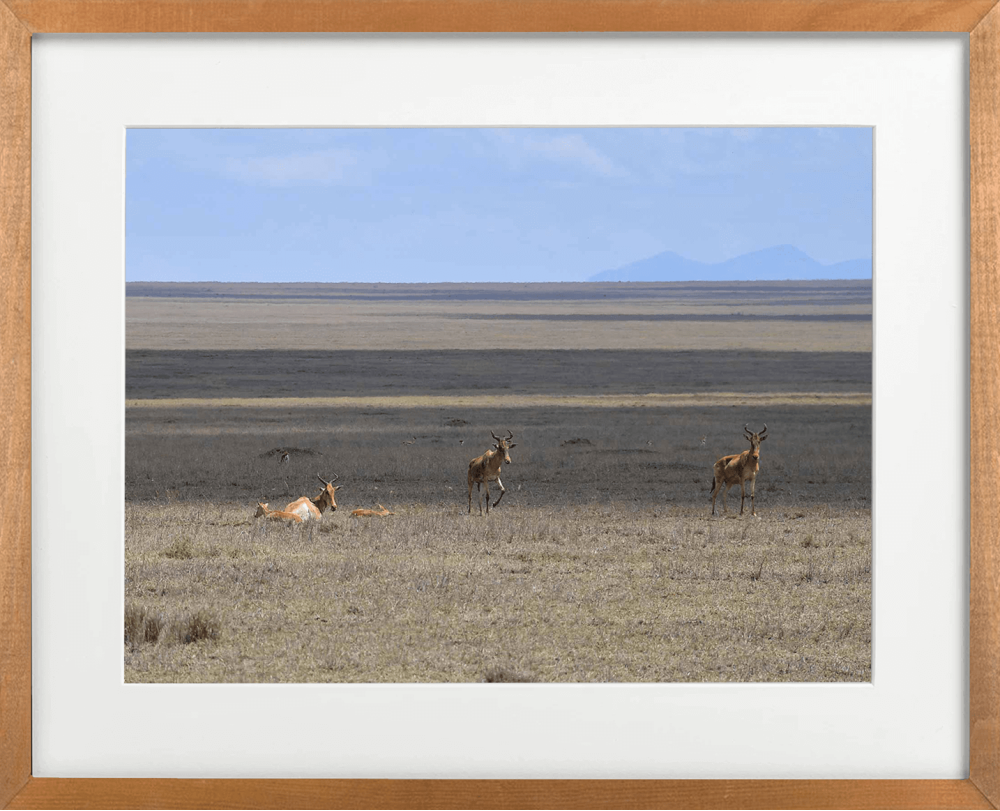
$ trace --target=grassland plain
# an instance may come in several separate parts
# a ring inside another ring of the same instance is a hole
[[[299,286],[246,286],[213,286],[129,286],[126,370],[125,677],[129,682],[742,681],[867,681],[871,675],[871,284],[771,285],[324,286],[319,297],[336,334],[344,307],[371,308],[352,321],[346,348],[316,340],[319,325],[288,323]],[[739,515],[738,487],[725,517],[710,517],[711,466],[717,457],[745,449],[741,426],[768,427],[757,487],[757,519]],[[490,516],[467,515],[467,462],[507,428],[518,443],[502,475],[508,494]],[[289,527],[252,518],[258,499],[277,507],[320,488],[316,476],[339,477],[338,510],[316,525]],[[487,311],[533,327],[494,334],[494,346],[478,346],[465,329]],[[702,323],[733,327],[719,348],[684,348]],[[380,518],[352,519],[349,510],[381,504],[397,514]],[[560,326],[589,314],[586,344]],[[264,305],[239,341],[240,308]],[[233,316],[205,322],[223,297]],[[831,340],[817,323],[848,333]]]

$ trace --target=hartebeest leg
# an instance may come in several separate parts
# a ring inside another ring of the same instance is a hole
[[[744,481],[741,480],[740,484],[741,490],[741,506],[740,515],[744,514],[745,492],[745,486]]]
[[[756,517],[754,499],[755,489],[755,478],[751,480],[751,514]]]
[[[497,481],[501,491],[500,495],[497,500],[493,504],[494,509],[499,503],[505,493],[505,489],[499,477],[498,476]]]
[[[488,515],[490,508],[490,496],[488,486],[488,482],[484,480],[483,484],[483,488],[485,492],[486,508],[486,514]],[[482,495],[480,495],[480,512],[482,515]]]

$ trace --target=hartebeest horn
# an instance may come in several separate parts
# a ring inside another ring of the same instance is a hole
[[[765,422],[763,430],[760,432],[759,437],[762,440],[766,438],[767,427]]]
[[[317,478],[325,485],[330,485],[339,478],[339,474],[335,475],[334,480],[327,481],[317,474]]]
[[[507,432],[508,433],[508,437],[507,435],[506,439],[508,441],[512,439],[513,439],[513,433],[509,431],[509,428]]]
[[[491,436],[498,442],[502,441],[501,440],[501,438],[497,436],[491,431]]]

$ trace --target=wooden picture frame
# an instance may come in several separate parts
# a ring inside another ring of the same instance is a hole
[[[0,620],[0,805],[13,808],[426,807],[755,807],[996,808],[1000,803],[1000,545],[995,538],[1000,502],[992,493],[990,471],[1000,451],[1000,0],[0,0],[0,405]],[[33,778],[31,771],[31,305],[31,37],[37,33],[182,32],[559,32],[563,31],[954,32],[969,33],[971,272],[971,436],[970,775],[962,780],[321,780],[81,779]]]

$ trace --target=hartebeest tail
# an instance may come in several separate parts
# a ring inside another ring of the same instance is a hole
[[[394,515],[394,512],[389,511],[380,504],[378,504],[378,510],[368,509],[357,509],[352,511],[351,515],[354,517],[377,517],[390,515]]]
[[[257,502],[258,509],[254,517],[256,518],[263,517],[270,520],[281,520],[292,523],[300,523],[304,520],[298,515],[289,511],[270,510],[268,502]]]
[[[326,510],[336,511],[335,492],[343,486],[334,487],[332,483],[340,477],[336,475],[332,481],[326,481],[317,474],[317,478],[324,486],[320,494],[315,497],[302,497],[286,506],[285,511],[297,514],[304,520],[320,520]]]
[[[513,434],[508,430],[508,436],[504,438],[497,437],[491,430],[491,435],[496,442],[492,449],[470,461],[468,472],[468,513],[471,514],[471,500],[473,485],[480,486],[485,490],[486,500],[486,514],[490,509],[490,498],[488,486],[488,481],[496,481],[501,489],[500,495],[492,506],[496,508],[505,493],[505,489],[499,475],[499,471],[502,463],[510,464],[509,449],[517,446],[509,441],[513,438]],[[482,515],[482,491],[478,497],[480,513]]]
[[[751,491],[751,515],[756,515],[754,502],[755,480],[759,469],[760,443],[766,439],[767,427],[764,423],[764,428],[759,434],[750,432],[746,424],[744,428],[745,437],[751,444],[750,449],[741,453],[720,458],[715,464],[713,470],[712,515],[715,515],[715,506],[718,493],[725,486],[723,493],[723,510],[727,512],[726,499],[729,489],[737,484],[741,486],[741,516],[744,512],[745,494],[745,482],[749,480]]]

